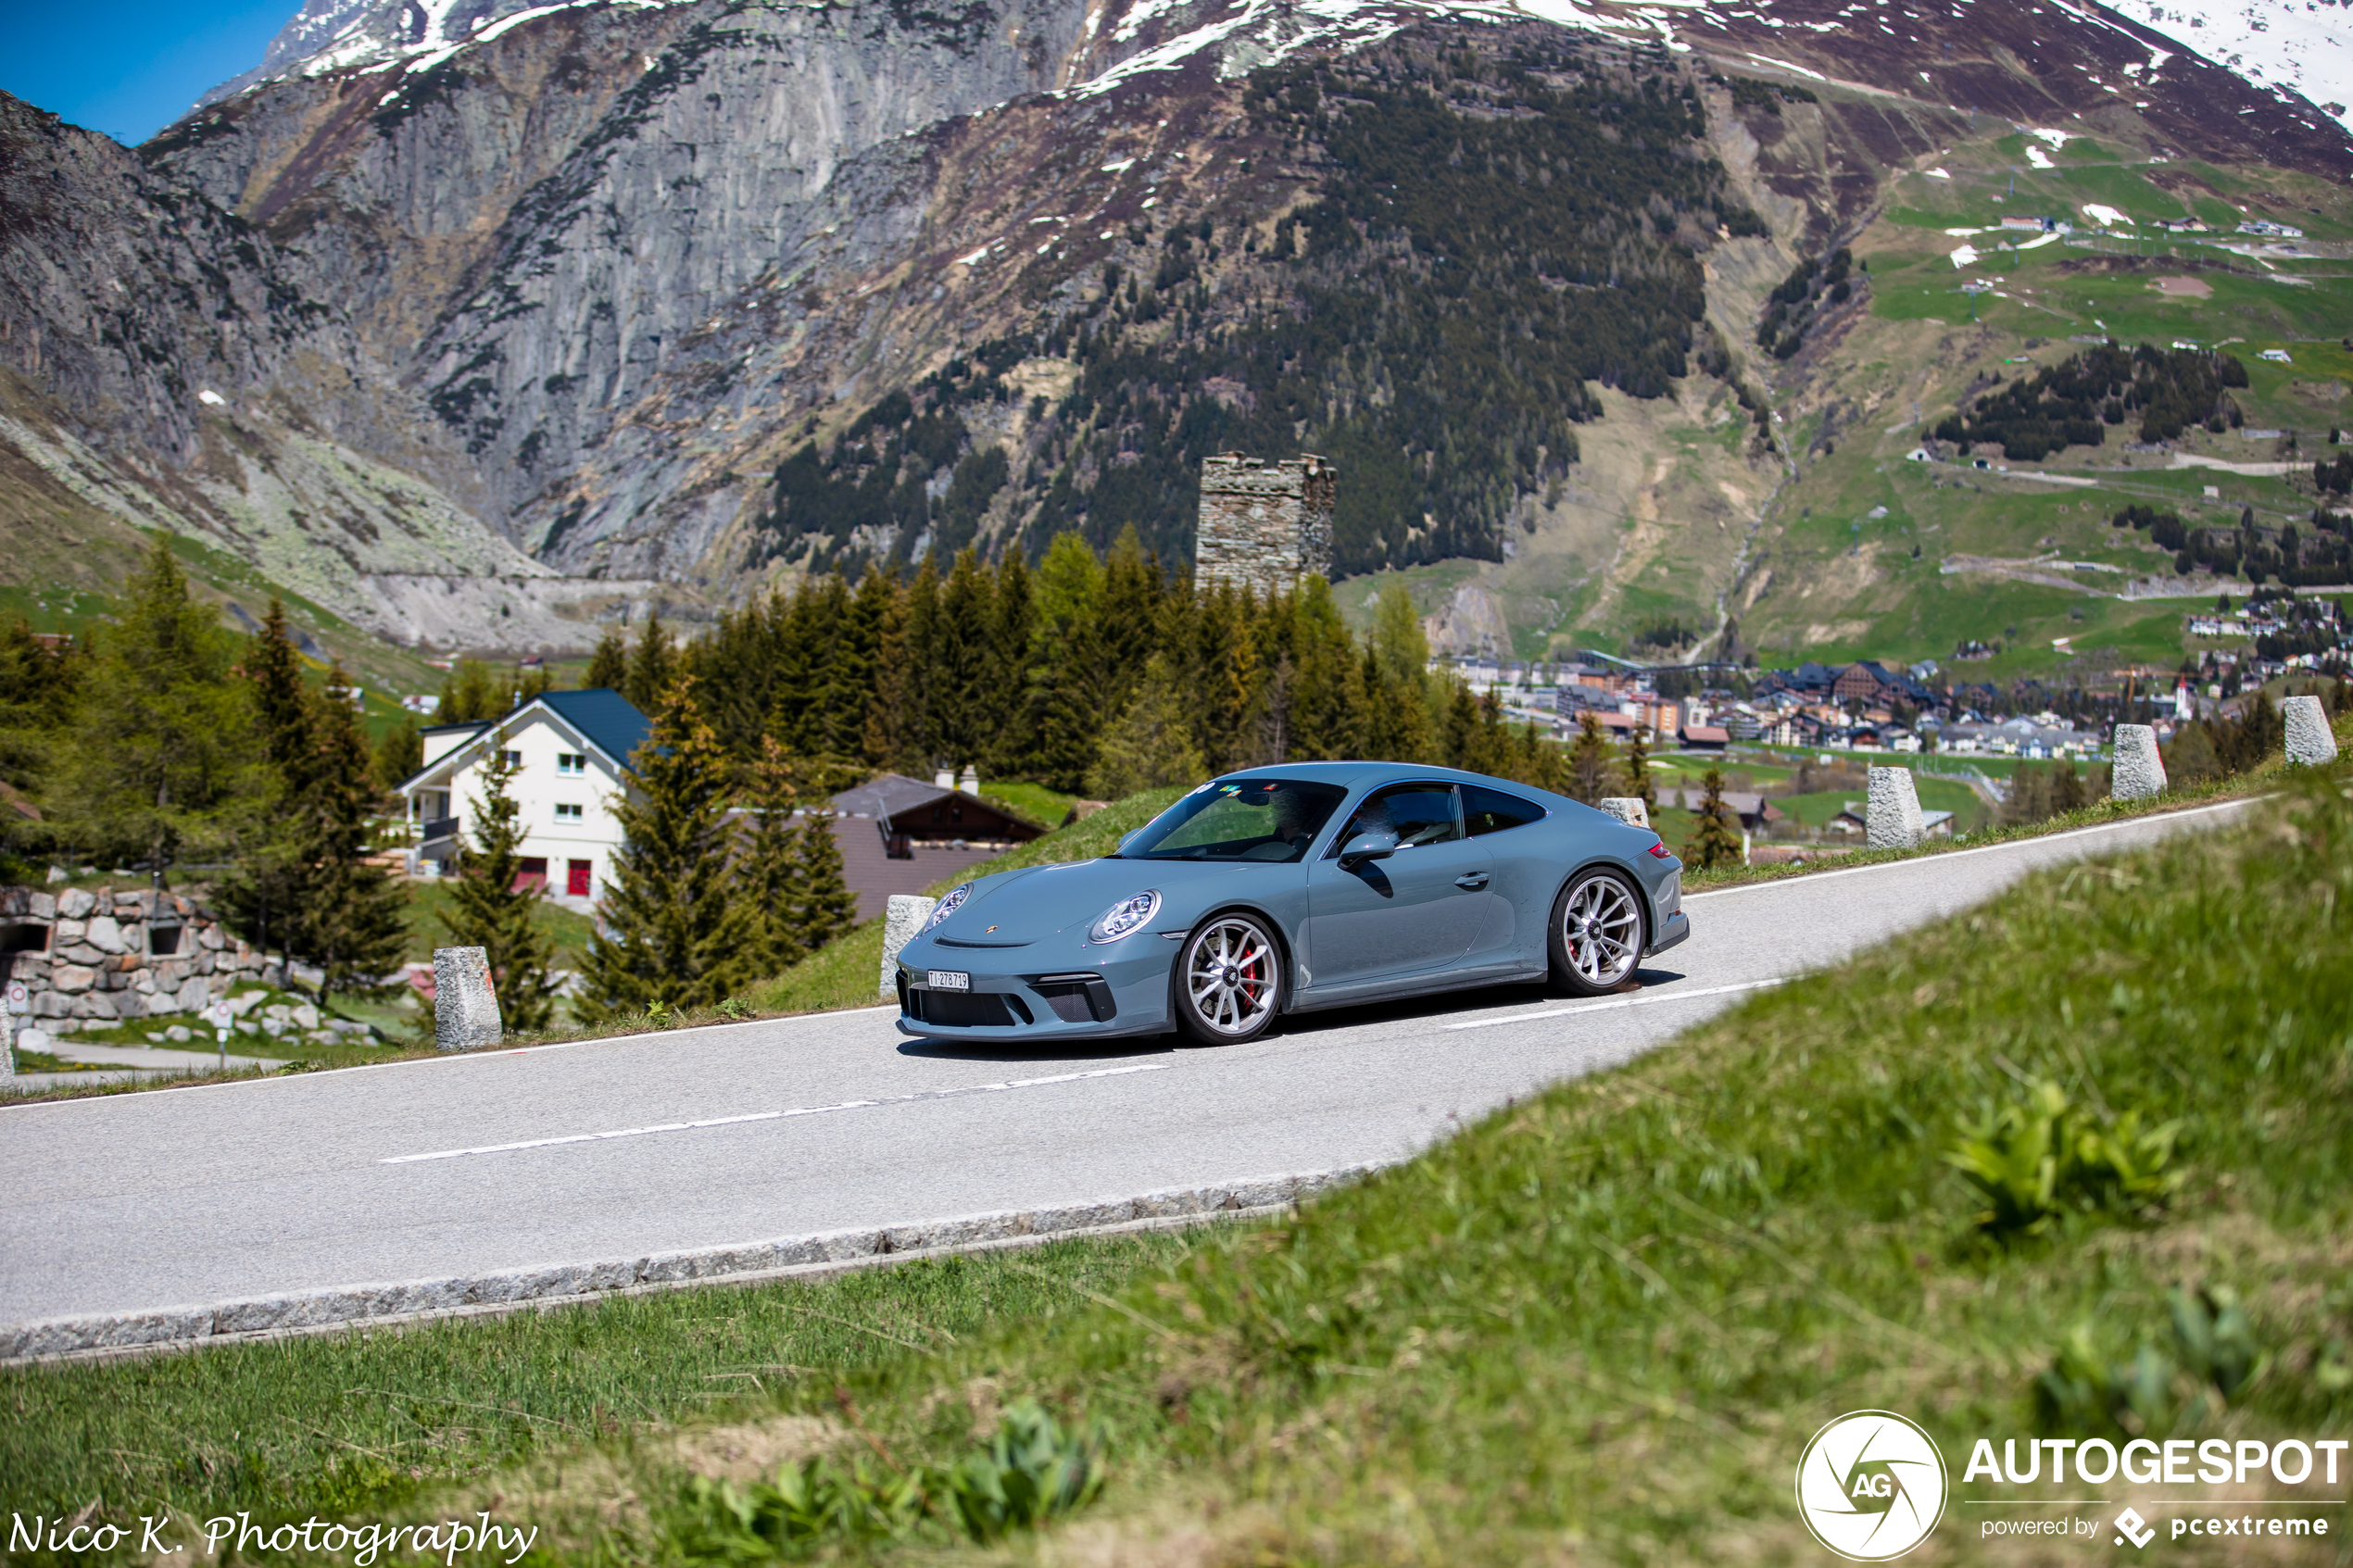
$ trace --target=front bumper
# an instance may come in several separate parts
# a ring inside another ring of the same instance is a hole
[[[926,935],[910,943],[898,958],[896,981],[900,1004],[900,1031],[911,1037],[935,1039],[1088,1040],[1165,1033],[1175,1026],[1169,1015],[1169,975],[1181,943],[1159,933],[1142,932],[1114,944],[1093,945],[1076,935],[1062,935],[1017,947],[950,947]],[[934,988],[927,978],[932,971],[953,971],[970,975],[969,989]]]

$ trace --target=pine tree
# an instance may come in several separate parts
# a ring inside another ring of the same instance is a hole
[[[422,766],[422,734],[412,718],[405,714],[398,722],[387,731],[376,748],[373,762],[374,782],[380,794],[388,797],[396,794],[401,783],[415,774]]]
[[[746,947],[749,972],[762,977],[778,975],[806,954],[799,916],[801,867],[799,836],[792,821],[799,791],[796,770],[775,737],[763,736],[761,753],[750,767],[748,801],[752,816],[750,830],[743,835],[736,887],[744,903],[750,932]]]
[[[217,883],[213,894],[232,925],[265,954],[273,947],[291,960],[297,925],[316,896],[311,842],[303,829],[300,806],[312,784],[318,753],[317,702],[302,675],[301,658],[292,641],[282,602],[274,597],[237,669],[250,686],[263,776],[262,785],[236,816],[231,868]]]
[[[711,1006],[727,997],[745,976],[745,957],[754,936],[747,909],[731,889],[733,830],[728,819],[729,768],[713,731],[699,709],[696,680],[688,675],[673,682],[655,709],[650,735],[631,759],[635,788],[614,806],[626,837],[604,908],[605,922],[585,957],[581,1012],[591,1019],[642,1011],[657,999],[676,1010]]]
[[[1148,661],[1134,696],[1102,737],[1098,758],[1087,779],[1088,793],[1095,798],[1115,800],[1144,790],[1197,783],[1207,773],[1186,717],[1186,705],[1166,660],[1157,654]]]
[[[797,876],[799,891],[796,913],[800,940],[809,952],[818,951],[857,924],[857,897],[847,886],[839,847],[832,829],[833,815],[821,803],[813,802],[802,817],[799,837]]]
[[[185,847],[218,853],[232,840],[236,809],[266,788],[248,686],[229,678],[235,646],[211,609],[193,603],[168,538],[159,537],[132,584],[119,623],[103,633],[88,676],[70,747],[71,772],[58,797],[73,829],[94,847],[148,866],[157,886]]]
[[[860,752],[866,764],[877,768],[896,768],[911,747],[909,710],[912,691],[907,655],[908,596],[893,572],[879,568],[869,570],[859,584],[857,602],[862,636],[871,636],[874,677],[864,710]]]
[[[618,626],[608,625],[603,631],[592,655],[584,680],[584,689],[623,689],[627,683],[628,671],[627,647],[624,635]]]
[[[1100,562],[1076,533],[1058,535],[1044,556],[1036,576],[1034,650],[1026,676],[1025,732],[1029,748],[1021,771],[1060,791],[1079,792],[1095,759],[1107,678],[1099,632],[1103,575]]]
[[[957,768],[978,763],[992,750],[998,694],[990,687],[993,670],[991,625],[994,610],[994,581],[978,564],[975,550],[959,551],[941,594],[933,652],[930,714],[936,767]]]
[[[1291,645],[1296,670],[1291,689],[1288,756],[1292,759],[1331,759],[1352,758],[1361,753],[1354,648],[1327,583],[1319,575],[1304,578],[1291,602]]]
[[[2062,814],[2082,808],[2086,802],[2082,780],[2072,761],[2061,761],[2054,766],[2051,783],[2051,804],[2054,814]]]
[[[365,859],[372,851],[370,819],[375,797],[368,748],[358,721],[352,685],[339,664],[333,665],[309,725],[313,738],[311,762],[296,805],[296,836],[306,872],[305,902],[293,923],[295,953],[321,970],[321,1001],[336,992],[377,994],[383,978],[398,965],[406,945],[408,892],[405,885]]]
[[[86,663],[78,643],[50,644],[40,639],[20,617],[0,633],[0,780],[29,796],[43,798],[60,764],[62,742],[70,734]],[[52,829],[14,810],[0,810],[0,850],[29,855],[49,840]]]
[[[1568,795],[1585,804],[1596,805],[1609,794],[1611,771],[1608,743],[1595,714],[1588,709],[1579,714],[1578,737],[1571,746],[1568,760]]]
[[[658,613],[650,613],[640,630],[636,645],[630,657],[623,694],[641,710],[649,712],[661,702],[673,679],[676,657],[669,633],[661,624]]]
[[[462,659],[445,680],[436,708],[436,719],[446,724],[487,722],[503,717],[512,709],[509,697],[511,689],[478,659]]]
[[[1418,691],[1426,678],[1430,649],[1420,619],[1403,579],[1391,578],[1380,592],[1375,607],[1375,618],[1367,644],[1381,659],[1392,682],[1400,687]]]
[[[1019,769],[1032,749],[1026,696],[1038,624],[1033,582],[1023,552],[1013,548],[999,563],[993,597],[988,667],[984,696],[986,717],[990,726],[984,754],[993,771],[1001,774]]]
[[[1627,797],[1642,799],[1647,818],[1655,818],[1657,810],[1655,781],[1649,764],[1648,742],[1644,730],[1639,724],[1632,730],[1623,764],[1624,775],[1623,785]]]
[[[505,1028],[525,1033],[546,1028],[552,1016],[556,982],[549,977],[554,939],[535,922],[545,887],[524,877],[521,847],[527,834],[510,787],[519,767],[510,759],[505,731],[494,737],[481,776],[484,793],[468,802],[469,838],[442,922],[453,946],[484,947]]]
[[[1741,841],[1723,797],[1725,783],[1720,769],[1711,766],[1703,779],[1704,796],[1693,829],[1681,858],[1702,871],[1740,860],[1742,854]]]

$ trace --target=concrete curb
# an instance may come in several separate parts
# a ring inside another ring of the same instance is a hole
[[[102,1360],[206,1346],[560,1306],[665,1289],[828,1277],[852,1269],[1094,1235],[1110,1235],[1276,1213],[1378,1169],[1364,1167],[1267,1177],[1049,1209],[1016,1210],[579,1264],[548,1266],[476,1276],[335,1287],[203,1305],[48,1320],[0,1328],[0,1367],[65,1360]]]

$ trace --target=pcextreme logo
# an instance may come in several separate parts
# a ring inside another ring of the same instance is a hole
[[[1926,1432],[1905,1417],[1884,1411],[1853,1411],[1827,1423],[1809,1441],[1796,1467],[1795,1496],[1801,1517],[1818,1543],[1839,1556],[1855,1562],[1884,1562],[1909,1552],[1933,1531],[1945,1506],[1949,1481],[1942,1454]]]

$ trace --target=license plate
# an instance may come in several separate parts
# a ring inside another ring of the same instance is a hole
[[[927,972],[927,982],[930,987],[937,989],[964,991],[970,990],[971,978],[968,972],[933,970]]]

